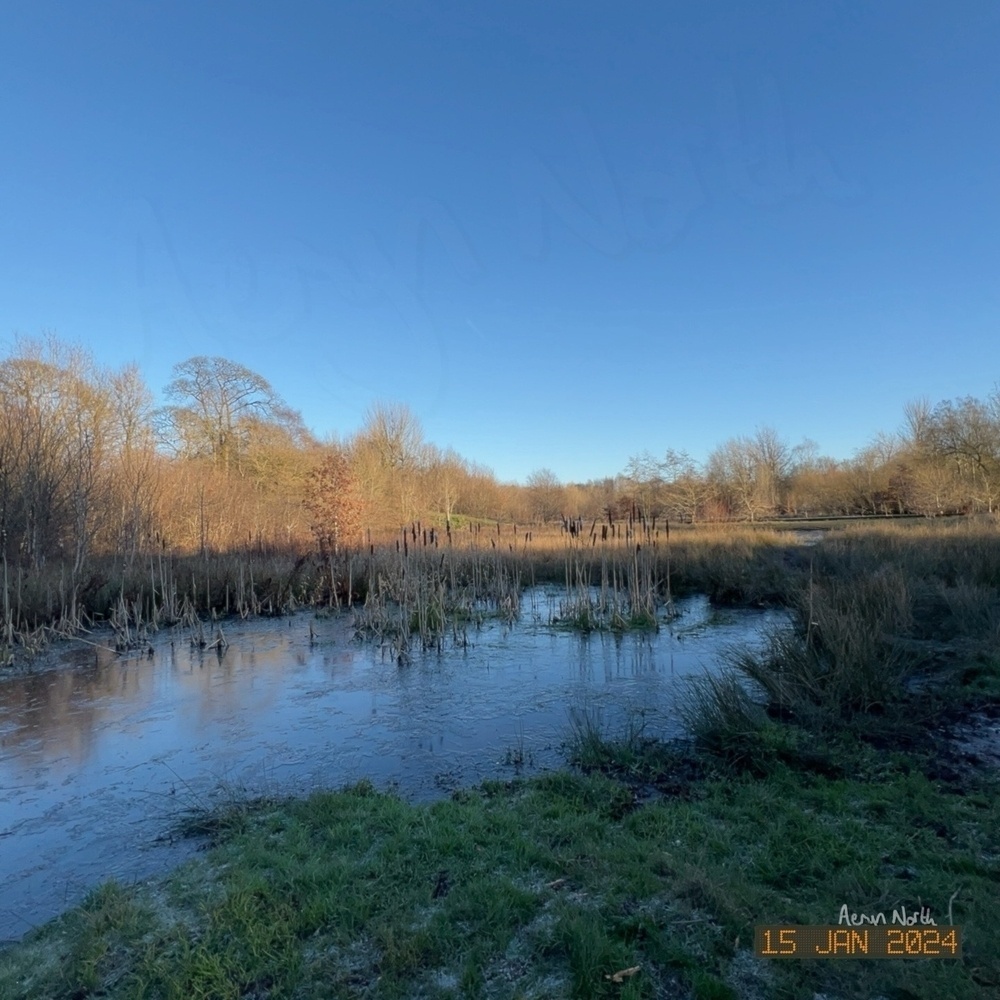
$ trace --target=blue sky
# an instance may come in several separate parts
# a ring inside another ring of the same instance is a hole
[[[573,3],[265,3],[147,0],[65,3],[7,1],[0,19],[0,340],[52,331],[114,365],[135,360],[158,392],[176,363],[195,354],[223,355],[263,373],[317,434],[350,434],[375,400],[406,402],[420,419],[427,437],[518,481],[543,465],[568,482],[615,474],[634,453],[685,448],[700,460],[726,438],[769,424],[792,444],[810,437],[824,454],[847,458],[879,431],[898,428],[907,399],[988,395],[1000,377],[1000,6],[992,2]]]

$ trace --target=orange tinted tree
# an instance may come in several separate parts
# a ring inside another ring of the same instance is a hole
[[[339,448],[330,452],[323,461],[310,475],[307,488],[306,505],[312,517],[312,529],[323,554],[334,553],[360,541],[361,531],[362,502],[350,464],[344,453]]]

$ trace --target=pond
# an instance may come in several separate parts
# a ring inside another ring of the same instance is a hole
[[[464,785],[559,767],[572,709],[589,711],[612,727],[632,711],[642,711],[650,734],[679,734],[675,704],[684,679],[717,666],[722,649],[731,642],[755,642],[769,622],[783,621],[782,611],[718,610],[698,596],[677,603],[678,617],[655,633],[584,634],[551,626],[563,592],[538,587],[523,596],[521,620],[512,626],[494,620],[469,630],[465,646],[446,645],[443,652],[414,650],[406,666],[373,645],[354,639],[350,614],[225,622],[226,650],[197,647],[189,630],[165,630],[155,635],[150,651],[121,655],[93,646],[69,644],[48,654],[49,669],[0,681],[0,940],[16,938],[80,900],[87,891],[110,876],[128,882],[162,872],[191,854],[194,844],[170,838],[170,828],[184,809],[212,803],[226,795],[303,793],[318,787],[336,787],[366,777],[413,800],[429,799]]]

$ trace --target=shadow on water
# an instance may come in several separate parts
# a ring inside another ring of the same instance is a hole
[[[155,637],[152,655],[119,656],[93,647],[69,647],[50,653],[52,669],[0,681],[0,939],[15,938],[80,899],[87,890],[106,878],[139,879],[167,868],[191,853],[190,842],[164,842],[163,836],[182,809],[213,803],[223,785],[237,792],[287,794],[369,778],[416,801],[489,778],[558,767],[571,709],[597,709],[609,725],[640,708],[652,734],[673,735],[680,731],[673,708],[682,679],[714,667],[725,644],[754,639],[781,611],[714,610],[703,597],[678,602],[679,617],[655,632],[581,634],[549,625],[559,592],[539,588],[525,595],[521,622],[511,627],[495,620],[469,630],[467,646],[413,653],[407,666],[354,639],[349,616],[299,617],[228,623],[226,651],[199,649],[182,630]]]

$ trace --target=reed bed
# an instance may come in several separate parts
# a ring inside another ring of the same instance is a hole
[[[702,590],[718,601],[758,603],[781,600],[783,537],[779,532],[733,528],[679,528],[637,520],[592,525],[567,521],[556,527],[471,523],[461,530],[411,524],[392,538],[370,539],[365,547],[320,553],[262,553],[257,551],[180,555],[157,551],[129,563],[113,556],[92,559],[85,572],[73,574],[68,567],[50,564],[35,572],[4,565],[3,603],[0,624],[0,664],[29,659],[54,637],[87,636],[100,627],[113,633],[107,644],[121,650],[142,648],[160,627],[204,618],[287,613],[301,606],[353,610],[359,633],[394,645],[404,659],[411,641],[441,647],[446,639],[459,643],[488,616],[516,620],[524,588],[545,582],[566,587],[559,618],[565,623],[585,628],[655,627],[677,595]]]
[[[558,604],[559,613],[551,622],[583,631],[601,630],[624,631],[631,629],[658,629],[660,615],[672,616],[674,609],[669,587],[659,576],[659,566],[652,549],[647,548],[644,553],[639,545],[625,557],[616,558],[606,552],[601,552],[598,584],[590,584],[595,568],[591,561],[574,554],[567,556],[565,574],[565,596]]]
[[[364,582],[365,600],[355,616],[357,633],[388,646],[404,661],[413,639],[428,647],[442,648],[446,638],[463,645],[469,627],[481,625],[485,617],[518,618],[522,589],[544,583],[565,588],[551,619],[553,624],[584,630],[656,629],[660,620],[674,613],[674,596],[701,590],[720,602],[761,604],[781,601],[788,571],[783,562],[788,546],[788,535],[759,529],[672,529],[669,524],[615,523],[600,525],[566,521],[561,527],[544,530],[507,525],[469,524],[465,530],[439,531],[412,524],[394,538],[370,544],[368,552],[349,555],[338,573],[331,568],[331,592],[342,590],[345,570]]]
[[[466,644],[469,627],[479,627],[487,617],[512,622],[518,617],[523,584],[517,559],[495,548],[489,551],[474,549],[411,547],[407,541],[395,546],[371,547],[368,553],[347,555],[346,573],[363,581],[364,603],[354,611],[355,634],[391,647],[400,661],[406,661],[412,640],[426,648],[442,649],[449,637],[457,646]]]
[[[84,636],[101,626],[112,631],[111,645],[120,650],[141,648],[160,627],[212,616],[278,614],[306,606],[354,610],[359,634],[395,644],[397,655],[404,657],[412,640],[441,647],[447,637],[460,644],[486,616],[516,620],[523,588],[543,583],[562,584],[566,591],[559,616],[564,623],[583,628],[655,627],[658,617],[670,612],[675,595],[702,590],[718,601],[756,603],[781,600],[783,536],[779,532],[731,527],[681,528],[636,519],[601,524],[565,521],[556,527],[469,523],[463,529],[411,524],[394,536],[336,552],[268,554],[253,551],[183,556],[157,551],[128,564],[112,556],[92,560],[86,572],[75,575],[65,567],[48,565],[36,573],[4,566],[0,663],[37,654],[53,636]],[[586,588],[597,588],[596,600]]]
[[[37,573],[13,572],[4,590],[3,621],[0,631],[0,665],[27,663],[54,638],[102,636],[99,643],[121,651],[143,648],[157,630],[167,625],[194,625],[206,618],[282,613],[327,599],[327,580],[318,561],[311,557],[244,554],[201,556],[168,556],[159,554],[125,567],[116,558],[95,559],[86,573],[75,579],[66,567],[48,567]]]
[[[500,545],[525,565],[525,578],[533,583],[566,583],[568,561],[572,586],[580,576],[587,586],[601,586],[604,574],[613,566],[622,580],[627,580],[637,552],[645,573],[664,597],[696,592],[705,593],[720,603],[760,604],[782,602],[787,587],[784,557],[791,543],[787,531],[728,524],[691,526],[648,522],[576,523],[527,530],[508,525],[455,535],[455,544],[466,550],[486,545]]]
[[[788,606],[796,610],[797,640],[828,665],[813,670],[825,678],[835,664],[880,662],[880,679],[848,684],[837,697],[846,704],[876,704],[900,679],[896,664],[902,660],[912,674],[915,644],[956,643],[977,651],[1000,642],[1000,536],[995,519],[963,519],[952,522],[857,524],[831,530],[817,546],[804,548],[786,530],[734,525],[679,526],[635,520],[609,523],[569,521],[550,527],[470,523],[460,530],[411,524],[394,536],[336,552],[268,554],[249,552],[181,556],[158,552],[127,565],[115,558],[98,559],[79,577],[56,565],[35,573],[4,566],[0,661],[39,651],[52,636],[84,635],[100,626],[110,629],[117,649],[139,649],[161,626],[215,617],[278,614],[304,607],[352,610],[358,634],[392,647],[403,660],[415,641],[427,648],[467,642],[468,633],[489,618],[516,621],[524,589],[543,583],[563,588],[557,623],[582,629],[653,628],[672,613],[676,597],[700,591],[719,604]],[[868,599],[846,600],[876,577],[884,588],[900,590],[909,612],[905,629],[890,621],[893,643],[885,645],[886,623],[867,619],[881,605]],[[803,677],[796,691],[805,693],[820,682]],[[842,683],[826,679],[822,688],[830,693]],[[774,648],[776,659],[789,658],[790,650]]]

